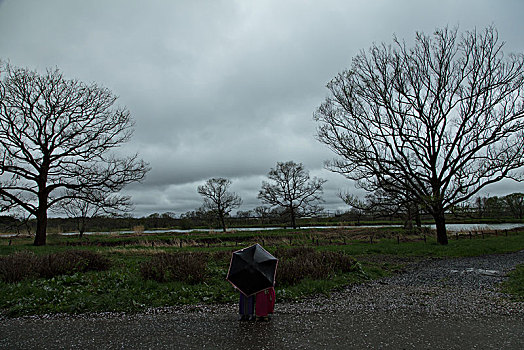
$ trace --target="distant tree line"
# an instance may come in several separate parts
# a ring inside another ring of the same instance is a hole
[[[340,210],[333,212],[323,211],[307,217],[302,216],[297,220],[297,224],[303,226],[323,224],[337,224],[342,222],[351,225],[355,225],[373,222],[385,223],[390,222],[401,222],[407,230],[413,230],[430,220],[431,216],[420,207],[418,211],[410,210],[403,204],[390,202],[378,203],[376,197],[360,199],[353,197],[349,203],[356,204],[345,211]],[[200,208],[177,215],[173,212],[155,213],[144,217],[118,216],[101,215],[85,218],[85,227],[87,231],[98,232],[125,230],[134,231],[175,228],[188,230],[200,228],[207,229],[221,228],[220,221],[216,214],[212,211],[206,211]],[[446,213],[448,220],[459,221],[524,221],[524,193],[513,193],[505,196],[480,196]],[[267,206],[258,206],[251,210],[239,210],[233,215],[229,214],[225,216],[230,228],[241,227],[262,227],[266,226],[291,227],[289,219],[290,215],[285,209],[277,207],[272,209]],[[34,231],[36,227],[35,220],[26,220],[9,216],[0,216],[0,232],[11,232],[23,234]],[[70,233],[78,232],[78,218],[49,218],[48,226],[51,232]]]

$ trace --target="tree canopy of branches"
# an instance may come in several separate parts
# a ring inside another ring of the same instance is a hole
[[[242,203],[241,199],[236,193],[227,192],[232,182],[228,179],[222,178],[211,178],[203,185],[198,187],[197,192],[204,197],[204,208],[214,213],[220,222],[223,232],[226,232],[225,217],[230,213],[232,209],[238,208]]]
[[[490,27],[480,32],[466,32],[459,37],[457,29],[437,29],[432,36],[417,32],[415,45],[410,47],[395,38],[393,45],[373,45],[367,53],[362,51],[354,58],[350,69],[337,75],[327,86],[331,93],[315,114],[315,119],[319,122],[318,139],[329,146],[338,157],[329,164],[330,169],[356,181],[365,190],[374,191],[380,188],[399,193],[407,192],[435,219],[438,243],[448,244],[444,214],[449,208],[469,199],[486,186],[506,178],[522,180],[523,174],[517,171],[524,165],[524,108],[523,104],[524,84],[524,58],[522,54],[505,56],[495,28]]]
[[[270,205],[283,208],[289,216],[293,228],[297,228],[296,221],[297,217],[309,215],[315,213],[319,210],[318,203],[322,201],[323,184],[327,181],[316,177],[310,180],[309,172],[305,170],[302,163],[296,163],[292,161],[286,162],[278,162],[276,167],[271,169],[268,174],[268,178],[273,182],[263,182],[258,197],[261,201]]]
[[[45,245],[48,210],[72,198],[89,201],[92,193],[99,193],[101,198],[116,198],[118,192],[126,185],[143,179],[149,168],[136,154],[129,157],[119,157],[110,151],[128,141],[132,134],[133,122],[127,109],[114,106],[117,99],[108,89],[93,84],[89,85],[76,80],[66,80],[59,70],[49,70],[43,74],[6,64],[2,68],[0,86],[0,199],[9,206],[23,209],[35,217],[37,221],[34,245]]]
[[[340,192],[339,197],[348,205],[353,209],[351,211],[356,217],[358,225],[361,218],[365,215],[372,215],[374,218],[387,216],[391,218],[397,216],[403,218],[405,229],[413,229],[413,224],[412,220],[415,219],[417,227],[421,228],[421,221],[419,207],[412,199],[401,194],[389,192],[382,190],[378,190],[367,194],[363,200],[352,194]]]

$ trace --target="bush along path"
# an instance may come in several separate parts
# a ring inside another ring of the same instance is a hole
[[[47,349],[56,348],[187,348],[191,349],[210,348],[252,349],[260,348],[305,349],[329,348],[334,349],[361,348],[421,348],[444,349],[477,348],[518,349],[524,340],[524,302],[513,300],[501,291],[501,282],[507,281],[506,275],[524,261],[524,252],[461,258],[428,259],[409,265],[404,272],[388,277],[349,287],[326,296],[319,296],[298,302],[277,302],[275,315],[270,323],[236,322],[236,305],[232,303],[212,306],[198,305],[150,309],[146,312],[136,314],[114,313],[22,317],[18,318],[4,318],[0,324],[0,348],[18,349],[35,348]]]

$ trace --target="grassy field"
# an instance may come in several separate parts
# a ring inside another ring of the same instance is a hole
[[[0,238],[0,312],[12,316],[60,312],[71,313],[114,311],[136,312],[152,307],[186,304],[235,302],[239,295],[225,279],[231,252],[258,242],[280,259],[276,288],[278,300],[295,300],[320,293],[328,293],[349,284],[358,283],[400,271],[406,262],[429,257],[469,256],[517,251],[524,249],[524,231],[487,232],[473,236],[467,234],[451,235],[448,247],[436,244],[432,233],[406,234],[400,228],[332,228],[323,230],[316,229],[218,233],[208,232],[114,235],[88,235],[81,240],[74,236],[49,235],[46,247],[33,247],[31,237]],[[523,271],[521,266],[510,280],[506,290],[522,297]],[[13,276],[9,282],[6,276]]]

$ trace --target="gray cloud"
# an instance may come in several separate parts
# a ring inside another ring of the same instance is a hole
[[[179,213],[194,209],[202,203],[195,187],[212,176],[230,177],[233,182],[232,188],[244,198],[243,211],[260,204],[256,198],[262,180],[277,161],[293,160],[304,163],[311,173],[328,179],[325,190],[326,207],[335,210],[344,206],[335,194],[341,189],[355,190],[352,184],[340,176],[322,169],[324,160],[331,158],[333,153],[314,139],[315,125],[311,115],[328,93],[324,85],[337,73],[349,66],[352,56],[376,42],[390,42],[393,34],[410,41],[417,30],[432,32],[436,27],[460,25],[462,30],[496,24],[507,51],[524,51],[522,39],[524,2],[507,0],[503,5],[493,1],[366,1],[260,1],[254,2],[222,1],[121,1],[0,0],[0,59],[10,59],[12,64],[42,70],[56,65],[69,77],[106,86],[120,96],[119,103],[128,107],[137,122],[133,140],[122,148],[123,153],[138,152],[153,168],[144,183],[130,186],[126,191],[136,202],[135,215],[146,215],[155,212],[174,211]],[[515,191],[517,185],[499,185],[493,191]]]

